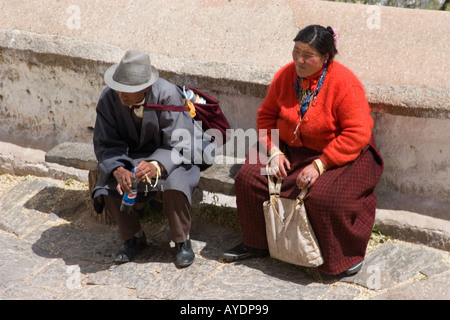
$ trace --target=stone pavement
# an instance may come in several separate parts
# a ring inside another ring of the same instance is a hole
[[[194,264],[184,269],[177,269],[173,263],[174,250],[170,244],[167,222],[145,225],[149,246],[138,255],[134,262],[116,266],[111,262],[120,244],[115,227],[107,227],[93,222],[89,210],[86,191],[65,189],[64,182],[44,177],[30,177],[0,196],[0,246],[3,251],[0,257],[0,299],[75,300],[99,299],[104,300],[237,300],[317,300],[386,299],[448,300],[450,296],[450,253],[422,245],[387,239],[369,249],[362,270],[356,276],[339,279],[321,279],[315,269],[299,267],[281,262],[268,257],[233,263],[225,263],[220,260],[221,253],[240,241],[240,233],[234,228],[211,222],[195,214],[191,236],[196,257]]]

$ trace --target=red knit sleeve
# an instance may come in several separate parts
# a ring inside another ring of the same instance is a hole
[[[335,166],[339,166],[356,159],[360,153],[370,140],[374,123],[370,113],[370,108],[365,95],[364,89],[360,86],[352,86],[339,104],[336,110],[336,115],[339,120],[339,123],[342,130],[340,134],[328,144],[328,145],[323,151],[321,158],[327,168]]]

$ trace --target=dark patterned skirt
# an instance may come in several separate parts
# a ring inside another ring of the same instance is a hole
[[[318,241],[325,263],[317,269],[328,274],[338,274],[363,260],[371,234],[375,218],[376,204],[376,196],[374,191],[383,171],[383,161],[372,137],[371,141],[362,151],[357,159],[343,166],[331,168],[318,178],[310,188],[308,193],[304,200],[309,219]],[[253,147],[245,163],[241,168],[236,177],[235,182],[237,209],[243,234],[243,243],[248,246],[263,249],[268,249],[263,208],[263,202],[269,199],[267,176],[261,173],[265,165],[259,162],[255,164],[249,163],[249,159],[257,159],[257,149]],[[281,197],[294,199],[300,191],[296,185],[296,178],[303,168],[319,157],[320,153],[311,149],[300,147],[289,147],[284,151],[291,164],[291,169],[288,173],[288,177],[282,181]]]

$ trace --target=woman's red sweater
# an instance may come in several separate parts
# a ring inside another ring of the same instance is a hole
[[[289,146],[306,147],[321,152],[320,158],[327,168],[339,166],[356,159],[363,147],[367,145],[371,137],[374,122],[370,114],[370,110],[362,83],[349,69],[335,61],[330,63],[321,89],[300,123],[296,139],[294,132],[299,120],[299,102],[295,90],[295,86],[297,75],[295,66],[292,61],[277,72],[269,88],[267,95],[258,111],[257,124],[257,129],[267,129],[268,149],[272,144],[270,138],[272,129],[279,129],[279,139]],[[321,71],[311,79],[314,88]]]

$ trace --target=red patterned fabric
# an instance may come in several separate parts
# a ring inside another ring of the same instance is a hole
[[[363,150],[357,159],[343,166],[331,168],[320,177],[310,189],[304,201],[310,221],[319,243],[325,263],[317,269],[329,274],[338,274],[364,259],[367,246],[371,233],[375,217],[376,203],[376,197],[374,190],[383,170],[383,162],[372,137],[371,142]],[[256,149],[252,149],[246,163],[241,168],[235,180],[236,197],[238,213],[243,233],[243,243],[250,247],[267,249],[267,244],[263,208],[262,204],[269,198],[266,176],[261,174],[261,169],[266,166],[260,163],[250,164],[248,159],[256,159],[255,155]],[[288,147],[285,153],[291,164],[291,169],[282,185],[281,197],[294,198],[300,193],[295,180],[300,171],[320,155],[317,151],[302,147]]]

